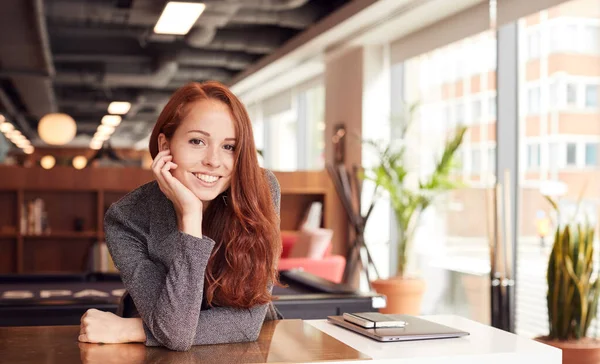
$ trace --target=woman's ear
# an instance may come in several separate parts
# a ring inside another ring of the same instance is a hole
[[[161,152],[165,150],[169,149],[169,142],[164,133],[160,133],[158,137],[158,151]]]

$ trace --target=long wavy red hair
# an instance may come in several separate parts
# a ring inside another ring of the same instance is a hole
[[[149,149],[153,159],[158,154],[158,137],[161,132],[170,139],[186,114],[187,106],[201,100],[212,99],[220,101],[229,107],[234,123],[237,138],[234,159],[234,169],[230,188],[223,192],[227,201],[220,195],[211,202],[204,213],[202,225],[203,234],[213,239],[216,244],[210,257],[205,275],[204,295],[209,306],[224,306],[240,308],[246,308],[270,302],[273,298],[268,289],[269,284],[278,284],[276,264],[281,252],[279,221],[271,196],[269,182],[265,173],[258,164],[257,153],[250,119],[244,106],[236,96],[225,86],[219,82],[211,81],[202,83],[191,82],[180,88],[173,94],[157,120],[150,138]]]

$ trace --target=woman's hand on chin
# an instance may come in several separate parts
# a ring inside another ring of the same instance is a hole
[[[202,230],[201,232],[203,204],[201,200],[191,191],[172,175],[171,170],[178,167],[172,160],[172,156],[168,149],[158,153],[155,158],[152,165],[152,170],[161,190],[165,195],[173,204],[176,210],[179,228],[184,232],[198,237],[202,237]]]
[[[78,339],[80,342],[95,343],[103,343],[107,344],[112,343],[144,342],[146,339],[144,330],[142,320],[138,318],[122,318],[110,312],[106,312],[95,309],[88,309],[81,319],[80,331]]]

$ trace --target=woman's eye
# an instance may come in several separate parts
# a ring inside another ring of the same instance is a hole
[[[235,146],[233,145],[225,145],[224,149],[225,148],[227,150],[231,151],[235,151]]]
[[[190,144],[195,145],[202,145],[205,143],[200,139],[191,139],[189,142]]]

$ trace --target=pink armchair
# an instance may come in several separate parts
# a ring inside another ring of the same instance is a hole
[[[331,255],[331,245],[328,246],[322,259],[300,258],[290,258],[289,255],[297,239],[297,234],[283,232],[281,233],[283,248],[281,258],[280,257],[278,268],[279,271],[301,268],[305,271],[336,283],[341,283],[344,269],[345,269],[346,261],[344,257],[340,255]]]

